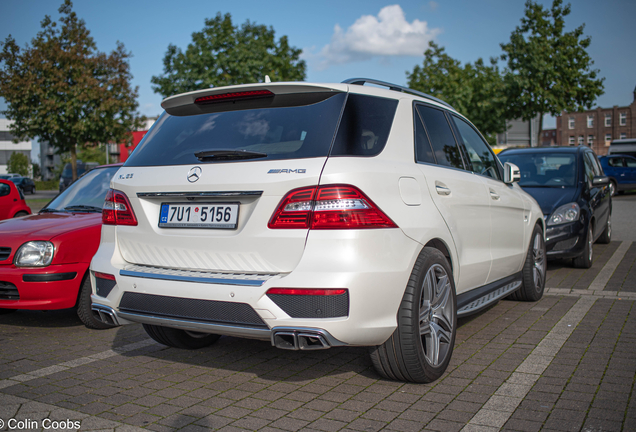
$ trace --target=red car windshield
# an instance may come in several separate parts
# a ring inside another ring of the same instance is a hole
[[[40,211],[42,212],[69,211],[92,212],[101,212],[105,197],[110,187],[111,180],[118,171],[119,166],[110,167],[95,169],[89,172],[72,184],[63,192]]]

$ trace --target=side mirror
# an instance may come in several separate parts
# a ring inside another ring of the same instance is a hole
[[[518,182],[521,178],[520,171],[518,167],[512,163],[506,162],[504,165],[504,183],[509,184],[513,184],[511,183]]]
[[[609,177],[604,175],[602,176],[594,176],[592,180],[592,186],[595,187],[600,187],[605,186],[609,184]]]

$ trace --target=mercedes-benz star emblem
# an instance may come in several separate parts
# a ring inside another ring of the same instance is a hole
[[[196,166],[189,170],[187,177],[187,180],[192,183],[196,182],[200,177],[202,173],[202,169],[200,167]]]

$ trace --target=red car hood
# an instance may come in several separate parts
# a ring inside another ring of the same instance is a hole
[[[35,214],[20,218],[9,219],[0,221],[0,247],[8,247],[15,248],[27,241],[34,240],[50,240],[59,235],[69,231],[73,231],[97,225],[101,225],[102,221],[101,213],[76,213],[57,212],[49,213]]]

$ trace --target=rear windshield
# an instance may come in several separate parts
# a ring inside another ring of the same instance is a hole
[[[521,177],[519,182],[520,186],[533,187],[571,187],[576,185],[577,181],[577,176],[576,155],[569,153],[550,153],[544,154],[532,153],[504,154],[498,155],[502,163],[508,162],[517,165],[520,171]]]
[[[164,113],[127,160],[124,166],[153,166],[199,164],[206,163],[198,159],[195,153],[223,150],[236,150],[266,154],[252,160],[276,160],[319,157],[327,156],[334,137],[339,117],[346,97],[346,93],[338,93],[320,102],[299,106],[252,109],[209,113],[196,115],[176,116]]]

